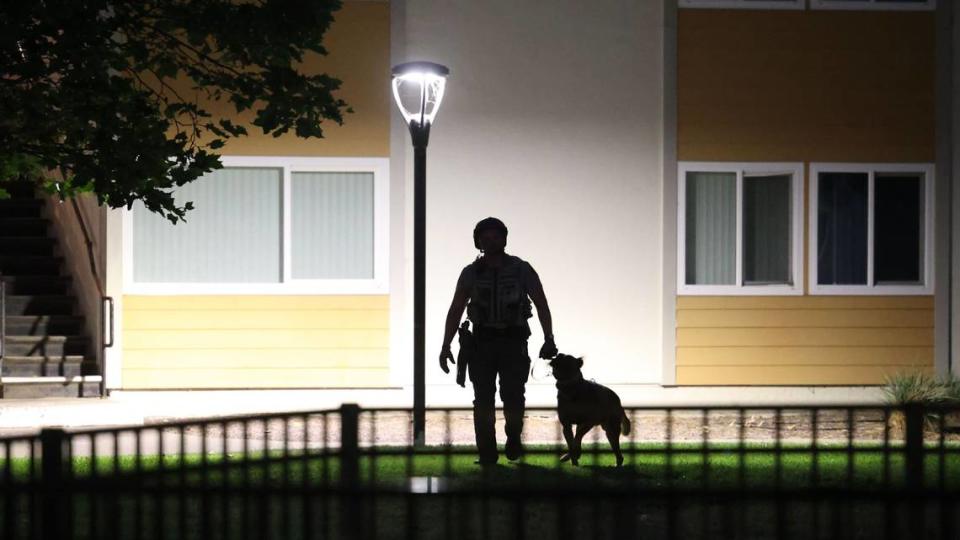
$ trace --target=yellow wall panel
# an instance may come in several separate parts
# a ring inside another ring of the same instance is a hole
[[[879,385],[884,383],[887,377],[906,372],[922,372],[930,374],[933,370],[932,366],[923,368],[912,366],[836,366],[828,369],[821,366],[728,366],[712,367],[677,367],[677,384],[682,385],[780,385],[784,386],[799,385]]]
[[[677,342],[683,346],[742,346],[765,347],[792,346],[924,346],[933,343],[933,329],[906,328],[710,328],[677,328]]]
[[[935,89],[935,20],[933,12],[784,10],[690,10],[678,13],[678,159],[683,160],[751,161],[912,161],[929,162],[934,160]]]
[[[303,68],[308,74],[325,73],[342,81],[342,86],[334,95],[347,102],[354,112],[344,114],[344,125],[323,122],[324,138],[299,138],[290,133],[277,137],[263,135],[260,129],[248,124],[254,117],[249,113],[236,114],[228,103],[204,103],[210,111],[222,111],[238,123],[248,125],[249,136],[230,139],[221,151],[222,155],[255,155],[389,157],[389,127],[391,110],[390,69],[390,8],[388,2],[345,2],[342,8],[334,14],[334,21],[324,38],[324,45],[329,53],[326,57],[313,54],[305,55]],[[182,88],[190,95],[195,95],[185,83]]]
[[[195,369],[189,370],[171,369],[162,371],[133,369],[124,370],[124,388],[177,389],[198,389],[194,381],[206,381],[205,389],[304,388],[328,388],[335,387],[362,388],[385,387],[389,385],[389,372],[386,368],[364,369],[288,369],[264,368],[260,369]]]
[[[856,327],[897,328],[933,328],[933,310],[924,309],[890,310],[877,310],[863,309],[858,310],[840,309],[831,310],[803,309],[768,310],[754,309],[726,310],[716,309],[682,310],[677,313],[677,326],[684,328],[750,327],[757,328],[831,328]]]
[[[385,386],[389,382],[389,296],[248,296],[202,295],[197,296],[126,296],[123,300],[123,349],[122,386],[127,389],[186,388],[307,388],[353,386]]]
[[[384,295],[340,295],[318,296],[295,296],[275,295],[271,296],[251,295],[191,295],[169,296],[143,295],[143,296],[124,296],[124,310],[171,310],[179,312],[198,310],[291,310],[387,310],[389,306],[389,297]]]
[[[178,349],[269,348],[280,350],[287,348],[312,348],[316,349],[329,348],[383,348],[388,346],[388,332],[384,330],[346,330],[340,329],[302,330],[262,329],[254,331],[248,329],[226,330],[181,330],[124,330],[124,348],[128,350],[147,349]]]
[[[794,309],[814,309],[821,310],[844,309],[876,309],[880,310],[893,309],[933,309],[934,303],[932,296],[678,296],[677,301],[677,309],[720,309],[724,310],[743,309],[767,309],[771,310]]]
[[[887,366],[892,365],[928,367],[933,353],[933,347],[732,347],[682,347],[677,349],[677,365],[682,367],[735,366],[840,366],[850,365],[871,366]]]
[[[135,330],[157,328],[185,330],[214,329],[348,329],[385,329],[389,314],[387,310],[348,310],[342,309],[320,310],[292,310],[273,309],[256,311],[212,310],[181,311],[167,310],[123,310],[123,326],[125,330]]]
[[[243,349],[197,349],[172,351],[159,349],[145,350],[126,350],[123,359],[124,369],[153,370],[162,365],[164,369],[249,369],[275,368],[284,370],[305,368],[309,369],[328,368],[384,368],[383,350],[379,349],[301,349],[245,348]]]
[[[722,385],[806,385],[882,384],[889,374],[913,371],[927,372],[933,369],[933,298],[928,296],[875,297],[871,296],[819,296],[761,297],[679,296],[677,300],[677,385],[717,384]]]

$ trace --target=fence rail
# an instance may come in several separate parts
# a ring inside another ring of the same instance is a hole
[[[626,462],[619,468],[599,427],[586,440],[578,468],[560,458],[567,450],[554,409],[528,409],[525,421],[525,454],[519,461],[485,468],[474,464],[472,412],[467,409],[435,409],[427,412],[427,446],[414,446],[413,417],[410,409],[367,409],[346,405],[336,410],[235,417],[86,431],[43,430],[39,435],[0,439],[0,538],[135,538],[139,539],[236,538],[627,538],[957,538],[960,516],[960,409],[911,406],[900,408],[868,406],[804,407],[636,407],[627,409],[633,430],[620,441]]]

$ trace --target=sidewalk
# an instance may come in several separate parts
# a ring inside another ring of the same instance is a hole
[[[33,432],[45,427],[62,427],[125,426],[151,424],[169,420],[294,411],[312,411],[338,408],[343,403],[356,403],[365,408],[409,408],[412,403],[412,389],[408,388],[380,389],[159,391],[113,391],[109,398],[20,400],[0,400],[0,435]],[[611,385],[626,406],[713,406],[882,404],[881,390],[877,387],[662,387],[658,385]],[[472,390],[454,385],[427,385],[427,407],[471,407]],[[556,407],[556,389],[551,383],[530,383],[527,388],[527,402],[529,407]]]

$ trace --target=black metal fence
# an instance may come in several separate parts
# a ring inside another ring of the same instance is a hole
[[[363,409],[346,404],[338,410],[226,418],[90,431],[43,430],[38,436],[0,438],[0,538],[260,539],[265,538],[572,538],[958,538],[960,511],[960,410],[939,408],[832,407],[628,408],[632,431],[620,440],[625,462],[618,468],[605,436],[596,427],[586,439],[578,467],[560,460],[567,449],[554,409],[527,409],[524,455],[519,461],[484,467],[474,464],[472,411],[465,409],[428,410],[426,447],[415,447],[410,409]]]

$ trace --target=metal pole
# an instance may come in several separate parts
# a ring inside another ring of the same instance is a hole
[[[414,397],[413,401],[414,409],[413,430],[415,446],[425,446],[425,245],[426,223],[426,136],[421,142],[415,134],[414,138]],[[416,131],[412,127],[410,132]]]

